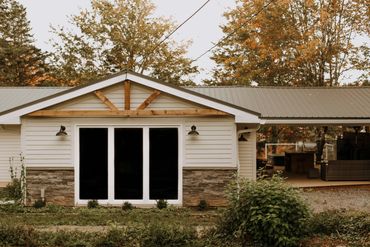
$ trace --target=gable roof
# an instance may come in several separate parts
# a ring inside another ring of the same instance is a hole
[[[60,91],[50,95],[6,110],[0,113],[0,124],[20,124],[20,117],[29,113],[79,97],[79,96],[87,94],[128,80],[163,92],[192,102],[203,105],[207,107],[222,111],[235,116],[235,122],[259,123],[259,113],[226,102],[192,91],[188,89],[179,87],[166,83],[161,82],[152,78],[133,72],[122,72],[101,80],[84,85]]]

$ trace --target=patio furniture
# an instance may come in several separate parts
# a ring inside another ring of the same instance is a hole
[[[298,174],[308,174],[309,169],[314,168],[314,152],[286,152],[285,155],[285,161],[286,171]]]
[[[330,160],[327,165],[321,165],[321,179],[328,181],[361,181],[370,180],[370,160]]]

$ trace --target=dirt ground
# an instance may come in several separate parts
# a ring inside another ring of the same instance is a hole
[[[310,205],[314,212],[319,212],[332,209],[342,209],[363,211],[370,212],[370,184],[365,186],[347,186],[312,188],[308,188],[303,190],[302,194],[307,203]]]

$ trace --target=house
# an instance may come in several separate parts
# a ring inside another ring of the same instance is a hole
[[[329,124],[370,125],[370,88],[356,89],[315,89],[247,88],[228,87],[224,88],[194,87],[184,88],[161,82],[134,72],[124,72],[89,84],[73,88],[0,88],[0,184],[5,185],[9,180],[9,158],[17,159],[19,152],[24,158],[27,186],[27,205],[41,198],[52,204],[71,205],[85,205],[90,199],[97,199],[101,204],[118,205],[128,201],[136,205],[153,205],[159,199],[165,199],[173,205],[195,206],[203,199],[213,206],[225,205],[224,189],[236,174],[251,179],[256,179],[256,130],[263,124],[306,124],[325,125]],[[316,101],[324,95],[328,100]]]

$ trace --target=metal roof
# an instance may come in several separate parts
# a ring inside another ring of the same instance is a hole
[[[361,118],[370,118],[370,87],[349,87],[327,88],[301,88],[267,87],[187,87],[189,89],[202,94],[260,113],[262,118],[289,118],[314,118],[319,119],[342,118],[346,119]]]
[[[260,118],[267,119],[300,119],[304,118],[309,119],[361,119],[365,118],[370,119],[370,87],[349,87],[327,88],[295,88],[273,87],[205,87],[199,86],[185,88],[196,93],[245,110],[253,112],[260,113]],[[59,94],[68,89],[74,89],[66,87],[0,87],[0,115],[6,111],[47,98],[55,94]]]
[[[13,108],[26,104],[45,97],[55,94],[68,89],[68,87],[0,87],[0,113]]]

